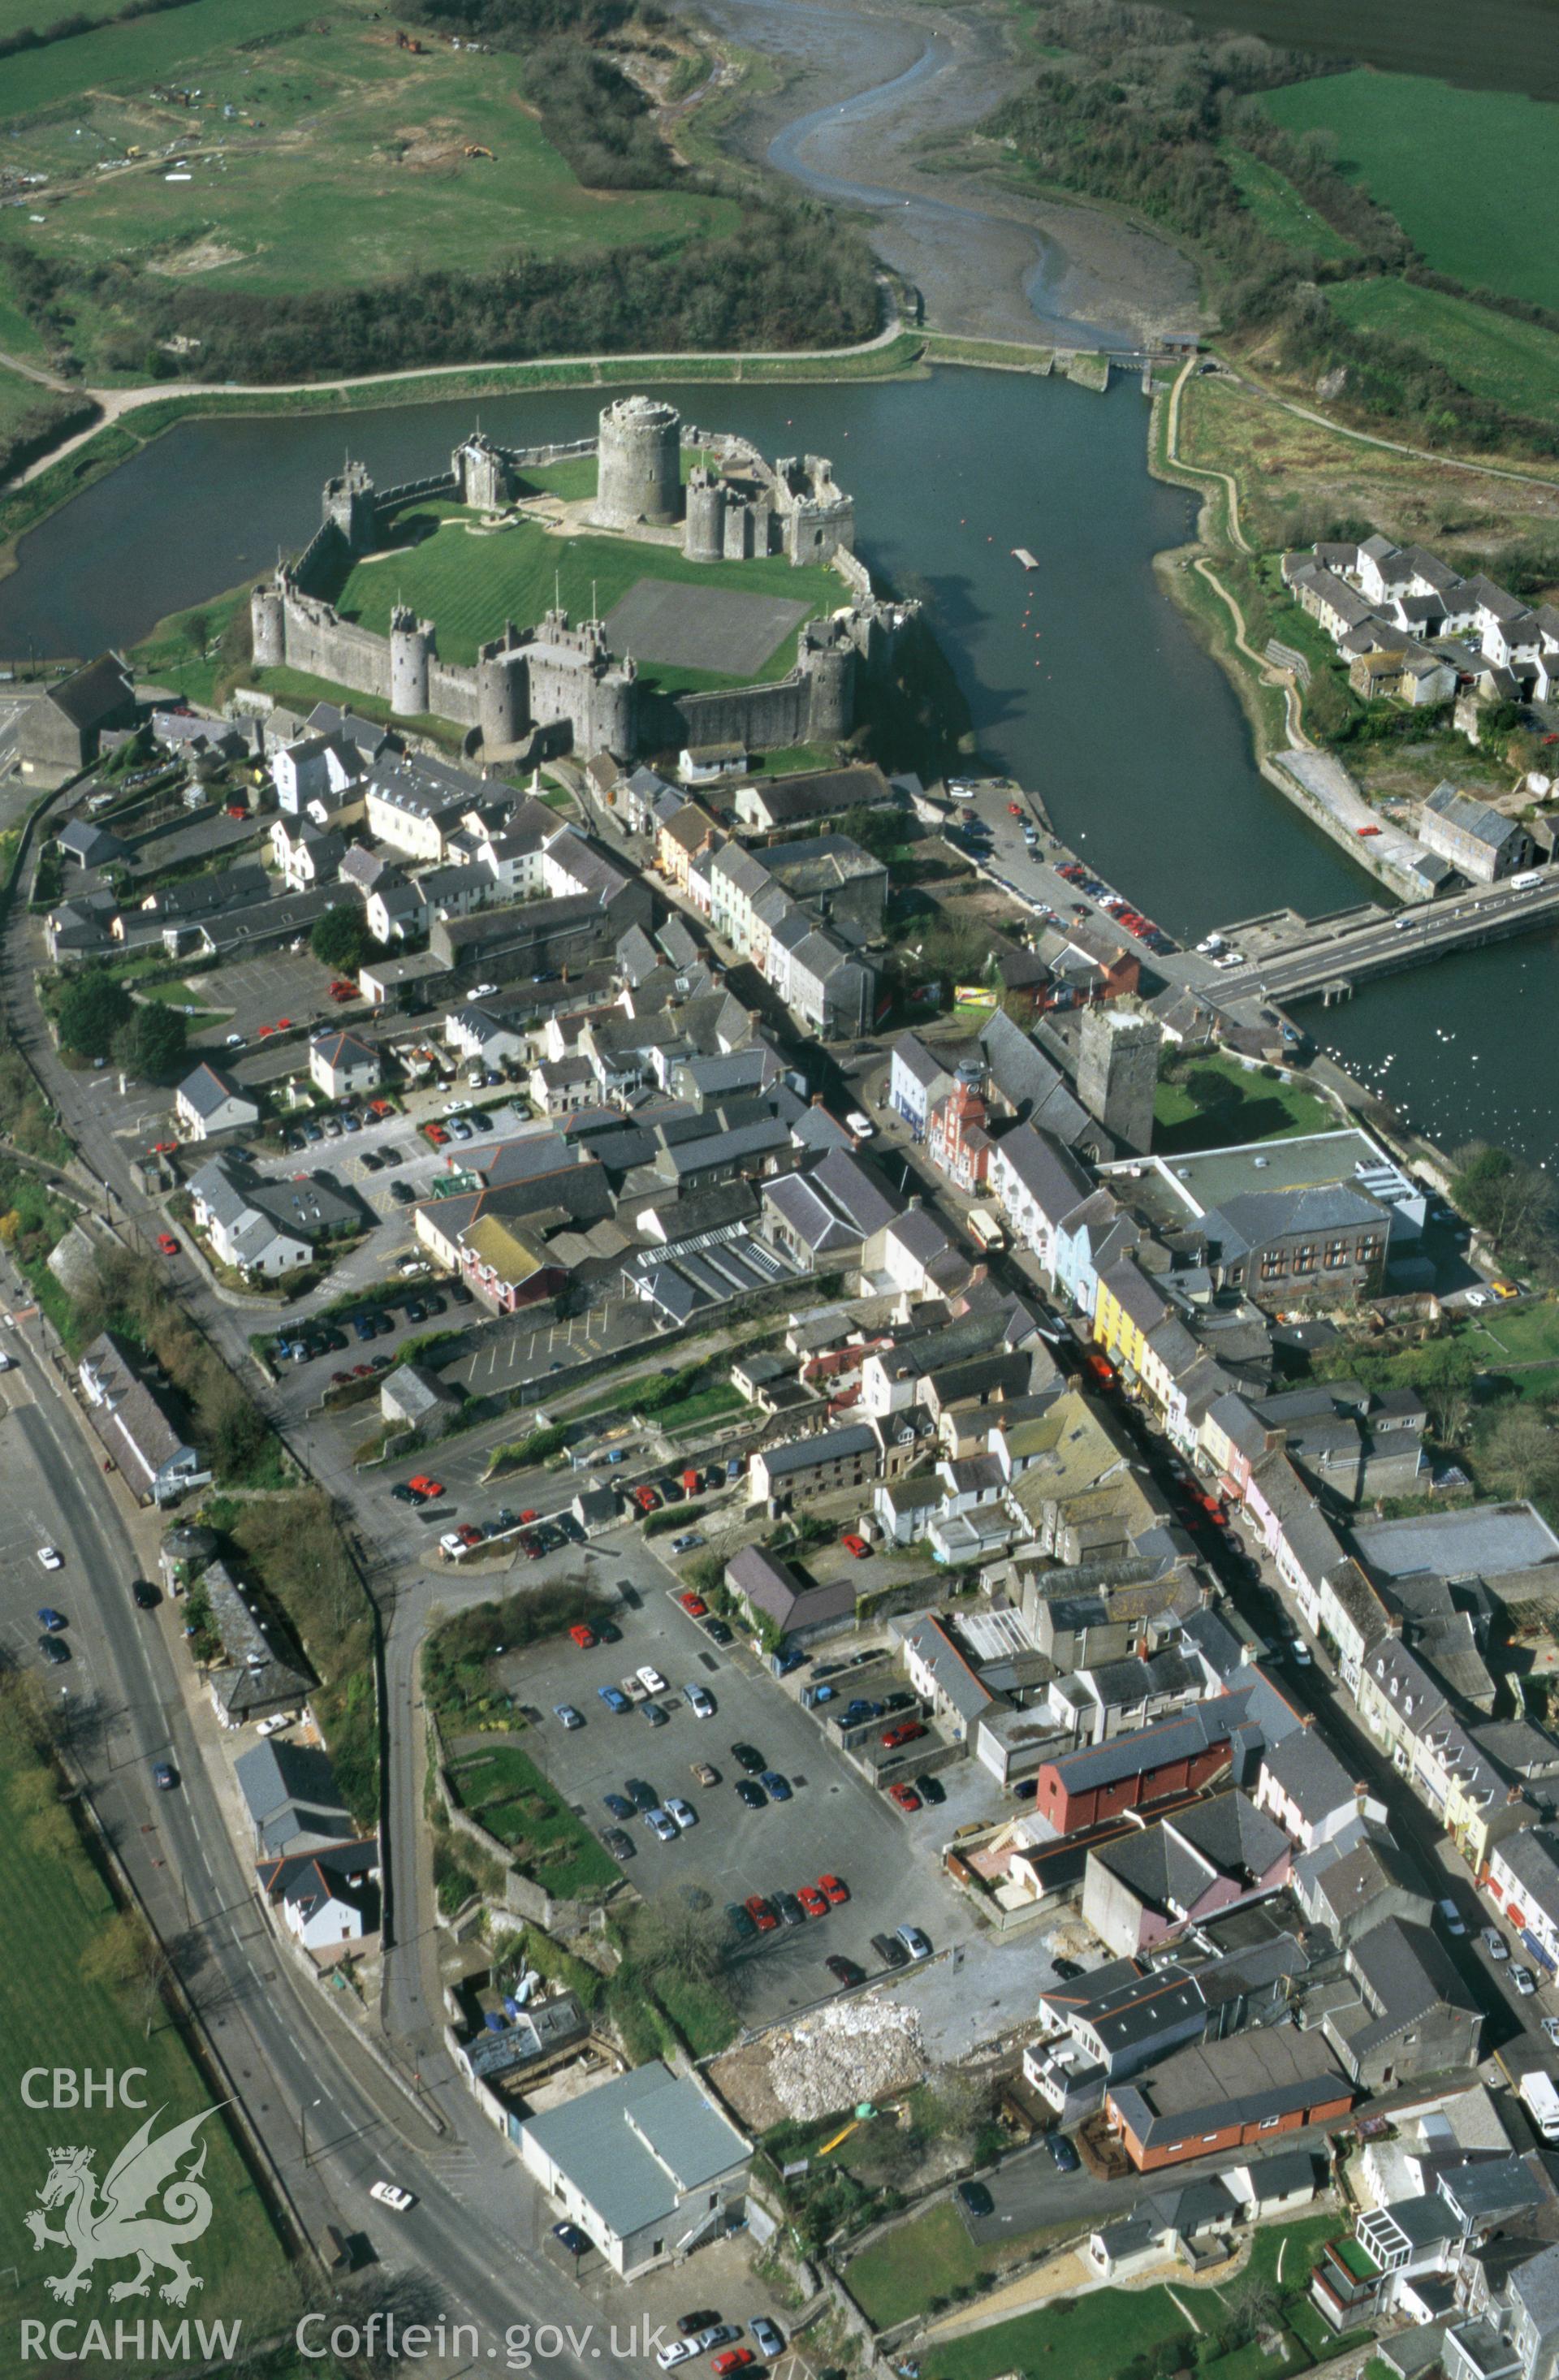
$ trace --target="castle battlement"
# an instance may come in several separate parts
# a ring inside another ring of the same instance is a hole
[[[448,470],[378,492],[364,466],[349,459],[323,486],[321,526],[295,565],[284,565],[250,596],[255,661],[260,669],[286,665],[384,701],[398,717],[436,717],[466,730],[468,749],[611,751],[620,759],[690,742],[739,740],[752,747],[838,740],[855,724],[857,668],[877,669],[919,607],[880,603],[854,551],[854,501],[836,486],[828,457],[767,461],[746,437],[688,425],[664,399],[636,395],[615,399],[601,413],[598,438],[529,447],[505,447],[476,428],[451,453]],[[395,513],[408,503],[446,494],[480,511],[504,511],[516,501],[526,469],[593,455],[599,466],[592,516],[620,534],[681,526],[683,552],[697,562],[786,554],[793,564],[830,562],[841,574],[843,601],[838,613],[804,623],[794,668],[776,683],[670,697],[642,684],[634,659],[612,653],[603,625],[553,607],[531,627],[505,621],[470,666],[445,662],[438,653],[437,625],[397,602],[385,636],[346,619],[317,589],[342,560],[375,550]],[[682,485],[681,455],[689,449],[705,456]]]

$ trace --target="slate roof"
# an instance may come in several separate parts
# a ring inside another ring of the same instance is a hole
[[[209,1062],[201,1062],[179,1086],[177,1096],[202,1118],[207,1119],[213,1115],[229,1100],[236,1099],[245,1103],[258,1115],[258,1107],[252,1094],[232,1077],[224,1074]]]
[[[1355,1783],[1315,1727],[1300,1727],[1266,1753],[1263,1763],[1302,1818],[1314,1826],[1340,1808],[1352,1807],[1355,1802]]]

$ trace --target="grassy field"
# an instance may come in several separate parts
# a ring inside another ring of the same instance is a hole
[[[1252,544],[1272,553],[1317,535],[1316,520],[1363,518],[1398,542],[1419,541],[1486,557],[1495,574],[1502,546],[1552,518],[1553,494],[1541,486],[1492,480],[1442,456],[1428,461],[1371,446],[1317,422],[1304,421],[1222,375],[1194,378],[1184,391],[1180,415],[1181,447],[1188,463],[1232,472],[1240,482],[1242,523]],[[1257,348],[1251,361],[1260,370],[1263,357]]]
[[[1495,1369],[1511,1364],[1559,1362],[1559,1300],[1540,1299],[1487,1311],[1460,1334],[1464,1344]]]
[[[1356,244],[1345,237],[1308,205],[1295,187],[1272,166],[1231,140],[1220,143],[1220,153],[1258,226],[1272,238],[1326,261],[1340,261],[1357,253]]]
[[[349,286],[418,269],[469,267],[520,245],[540,255],[581,254],[621,245],[720,235],[737,222],[728,200],[683,192],[585,190],[529,110],[521,60],[438,47],[416,57],[396,48],[388,27],[351,6],[322,18],[291,0],[192,0],[190,5],[6,60],[2,107],[13,128],[6,160],[51,173],[45,225],[17,229],[49,252],[87,263],[128,257],[164,274],[260,293]],[[195,109],[157,102],[152,90],[169,81],[201,89]],[[150,160],[102,174],[99,161],[122,156],[135,144]]]
[[[212,2105],[212,2098],[179,2034],[159,2007],[148,2021],[134,1991],[83,1978],[82,1961],[114,1920],[113,1901],[54,1796],[52,1782],[27,1756],[9,1747],[0,1750],[0,1892],[6,1913],[6,1957],[0,1970],[0,2031],[15,2077],[32,2066],[147,2070],[139,2091],[152,2110],[164,2109],[158,2132]],[[186,2311],[206,2320],[242,2316],[250,2338],[283,2320],[294,2299],[288,2270],[269,2215],[221,2119],[213,2116],[197,2137],[205,2143],[204,2184],[213,2203],[211,2226],[189,2257],[203,2283]],[[0,2099],[0,2155],[18,2214],[47,2177],[51,2149],[77,2145],[92,2148],[99,2182],[143,2118],[128,2110],[94,2107],[89,2112],[30,2108],[15,2083]],[[19,2271],[6,2288],[6,2321],[50,2320],[62,2310],[43,2289],[43,2276],[67,2269],[67,2252],[53,2245],[35,2256],[17,2220],[6,2257]],[[179,2317],[154,2300],[150,2310],[174,2321]],[[125,2278],[129,2268],[119,2266],[107,2277]],[[58,2210],[45,2218],[58,2228]]]
[[[1481,306],[1394,278],[1343,282],[1327,289],[1328,303],[1352,328],[1416,345],[1437,359],[1467,389],[1516,413],[1552,424],[1559,423],[1559,336],[1540,325],[1515,320]]]
[[[608,1854],[574,1815],[525,1754],[513,1745],[499,1745],[462,1764],[456,1779],[464,1807],[511,1850],[524,1872],[544,1889],[563,1899],[613,1885],[620,1873]]]
[[[1329,1101],[1301,1086],[1251,1072],[1230,1057],[1198,1054],[1158,1083],[1154,1106],[1154,1148],[1157,1152],[1175,1154],[1197,1148],[1334,1129],[1339,1119]]]
[[[962,2218],[951,2201],[942,2201],[917,2217],[888,2231],[848,2265],[848,2289],[875,2325],[885,2328],[928,2310],[934,2299],[947,2297],[983,2273],[993,2272],[1048,2242],[1069,2236],[1075,2227],[1055,2224],[1034,2232],[1007,2235],[996,2245],[977,2249]]]
[[[1186,2320],[1168,2287],[1108,2289],[1070,2299],[934,2347],[920,2359],[923,2380],[995,2380],[1000,2374],[1049,2369],[1065,2370],[1072,2380],[1106,2380],[1139,2355],[1186,2338]],[[1292,2305],[1304,2303],[1311,2266],[1325,2241],[1344,2228],[1335,2215],[1326,2214],[1257,2231],[1246,2274],[1276,2289],[1287,2318]],[[1243,2347],[1198,2367],[1222,2380],[1254,2380],[1263,2371],[1273,2380],[1308,2366],[1312,2358],[1287,2332],[1283,2363]],[[1179,2281],[1205,2333],[1216,2332],[1222,2301],[1215,2290],[1196,2288]]]
[[[397,598],[437,624],[441,656],[457,663],[470,663],[481,638],[495,634],[506,617],[526,625],[540,620],[559,589],[563,604],[575,618],[603,615],[644,577],[803,601],[818,611],[836,608],[845,600],[842,581],[826,567],[794,568],[782,557],[705,565],[689,562],[675,548],[589,534],[559,539],[528,520],[494,535],[473,534],[463,525],[469,516],[450,505],[425,505],[402,519],[403,535],[415,536],[433,519],[441,524],[432,535],[355,565],[335,599],[342,613],[382,633],[387,632],[390,609]],[[645,679],[668,689],[723,682],[709,673],[643,666]],[[771,655],[761,676],[781,676],[794,661],[796,632],[790,632]]]
[[[1549,99],[1559,98],[1559,49],[1554,46],[1553,0],[1481,0],[1476,21],[1477,40],[1468,39],[1469,21],[1464,0],[1176,0],[1177,10],[1206,30],[1230,30],[1257,35],[1273,44],[1391,68],[1397,73],[1433,75],[1472,89],[1517,91]]]
[[[1263,103],[1275,120],[1294,134],[1319,129],[1334,135],[1338,164],[1395,215],[1432,268],[1466,283],[1559,309],[1559,108],[1512,93],[1469,91],[1415,76],[1360,71],[1291,84],[1265,95]]]

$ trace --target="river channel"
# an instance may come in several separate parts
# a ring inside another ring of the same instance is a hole
[[[859,546],[876,573],[927,600],[932,623],[965,692],[984,756],[1041,794],[1060,833],[1180,939],[1285,902],[1310,915],[1376,893],[1372,881],[1261,779],[1234,691],[1159,588],[1152,556],[1189,537],[1194,500],[1151,479],[1145,462],[1146,404],[1129,379],[1103,397],[1060,381],[947,368],[919,382],[773,388],[664,383],[691,419],[744,431],[769,453],[824,452],[856,499]],[[184,422],[47,520],[20,545],[17,569],[0,584],[0,651],[89,652],[135,641],[160,617],[258,573],[312,531],[323,481],[349,444],[382,486],[437,468],[479,408],[460,399],[335,418],[271,416]],[[1549,1019],[1555,939],[1538,937],[1394,979],[1307,1022],[1346,1064],[1444,1146],[1483,1133],[1548,1160],[1559,1146],[1559,1063]],[[882,85],[911,76],[936,37],[890,21],[876,71],[860,41],[875,20],[814,5],[804,11],[820,38],[832,19],[851,41],[844,99],[833,103],[824,179],[843,197],[839,117],[883,121]],[[481,400],[481,426],[505,443],[575,437],[592,431],[600,395],[584,390]],[[772,132],[776,162],[805,179],[820,119],[812,83],[789,140]],[[1023,281],[1033,313],[1054,307],[1067,268],[1030,239]],[[960,196],[956,231],[971,282],[980,275],[984,217]],[[893,171],[876,152],[860,200],[879,211]],[[995,267],[1012,273],[1011,218],[990,217]],[[742,0],[747,39],[765,14],[760,0]],[[1021,544],[1041,565],[1028,575],[1011,555]]]

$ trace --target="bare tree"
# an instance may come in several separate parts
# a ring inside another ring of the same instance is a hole
[[[1559,1482],[1559,1438],[1539,1409],[1517,1402],[1496,1414],[1480,1449],[1480,1468],[1493,1486],[1515,1498],[1524,1499]]]

